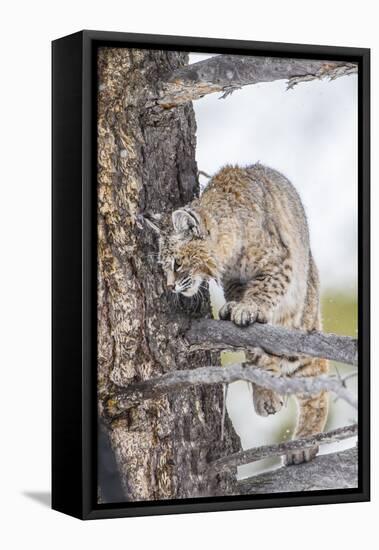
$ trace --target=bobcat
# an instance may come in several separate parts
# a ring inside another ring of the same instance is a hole
[[[204,280],[214,279],[223,287],[226,302],[219,312],[221,320],[229,319],[242,327],[254,322],[271,323],[306,331],[321,330],[318,272],[310,250],[308,226],[302,203],[294,187],[281,173],[259,164],[244,168],[227,165],[212,177],[202,196],[172,214],[173,232],[160,240],[160,259],[167,276],[167,286],[173,291],[189,297],[198,293]],[[314,376],[328,371],[327,361],[320,359],[272,356],[258,351],[254,354],[249,354],[246,360],[273,373],[294,376]],[[313,397],[297,396],[299,410],[295,438],[304,437],[322,431],[325,426],[328,410],[328,395],[323,392]],[[283,398],[273,391],[253,384],[253,399],[256,412],[263,416],[276,413],[283,405]],[[312,459],[318,453],[318,447],[288,453],[286,464],[298,464]]]

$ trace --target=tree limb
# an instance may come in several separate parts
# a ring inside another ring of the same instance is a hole
[[[250,463],[270,457],[279,457],[285,455],[288,451],[292,451],[340,441],[356,436],[358,433],[358,424],[354,424],[344,427],[310,436],[305,438],[293,440],[277,444],[263,446],[245,450],[217,459],[210,463],[210,468],[216,473],[221,471],[233,469],[238,466]]]
[[[202,350],[206,349],[219,350],[251,350],[259,348],[268,353],[281,356],[287,355],[291,356],[295,355],[317,357],[323,358],[349,364],[356,365],[358,352],[356,339],[350,337],[318,332],[304,332],[297,330],[291,330],[283,327],[266,324],[256,323],[244,328],[239,328],[233,322],[202,319],[197,321],[193,321],[189,329],[184,335],[190,350]]]
[[[175,71],[169,76],[158,101],[162,107],[169,108],[200,98],[207,94],[215,92],[223,92],[223,98],[242,86],[265,82],[270,82],[283,79],[288,80],[287,89],[292,88],[300,82],[325,78],[334,79],[346,75],[357,73],[358,68],[357,64],[341,61],[313,60],[256,56],[218,55],[213,57],[187,66]]]
[[[357,448],[355,447],[342,451],[318,456],[310,462],[305,463],[295,466],[283,467],[273,470],[239,481],[237,485],[238,494],[244,495],[249,494],[276,494],[274,493],[320,490],[345,489],[358,487],[358,457]]]
[[[226,383],[231,383],[238,380],[248,381],[275,391],[282,395],[293,394],[315,395],[322,391],[331,391],[349,403],[352,407],[357,408],[357,402],[355,398],[346,388],[343,381],[326,375],[315,377],[294,377],[276,376],[266,371],[250,365],[235,364],[222,367],[212,366],[186,370],[178,370],[160,376],[127,386],[124,390],[108,399],[104,406],[111,418],[135,406],[146,399],[155,398],[166,393],[186,387],[193,386]]]

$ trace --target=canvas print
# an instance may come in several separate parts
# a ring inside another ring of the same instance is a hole
[[[358,488],[357,413],[358,406],[357,333],[358,295],[357,213],[358,209],[358,65],[334,59],[308,59],[100,46],[97,51],[97,395],[98,413],[97,500],[101,504],[225,497],[290,494]]]

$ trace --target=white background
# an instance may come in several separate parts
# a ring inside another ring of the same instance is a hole
[[[3,2],[1,9],[1,115],[1,215],[1,336],[1,482],[0,487],[1,525],[0,533],[4,548],[92,548],[195,548],[290,548],[294,547],[356,549],[366,539],[371,548],[377,541],[377,520],[379,508],[376,496],[378,457],[374,452],[372,503],[146,518],[111,520],[84,523],[49,510],[46,504],[50,478],[50,40],[83,28],[163,34],[174,34],[259,40],[371,47],[373,56],[373,100],[378,94],[377,52],[378,48],[377,20],[372,1],[284,1],[247,2],[243,0],[189,3],[161,0],[139,2],[122,0],[45,2],[35,0],[31,2]],[[373,158],[373,212],[377,206],[377,162]],[[376,106],[373,102],[373,152],[378,151]],[[375,434],[378,400],[373,398],[373,448],[377,441]],[[377,274],[377,252],[373,258],[373,281]],[[378,232],[377,216],[373,215],[373,236]],[[377,321],[378,309],[374,314],[373,323]],[[374,287],[373,302],[378,297]],[[374,390],[376,378],[373,364]]]

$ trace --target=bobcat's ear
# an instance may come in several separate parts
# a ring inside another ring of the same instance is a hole
[[[173,212],[172,216],[172,220],[174,229],[177,233],[185,232],[186,233],[191,233],[199,238],[201,235],[200,218],[198,214],[193,210],[188,208],[189,209],[179,209]]]

